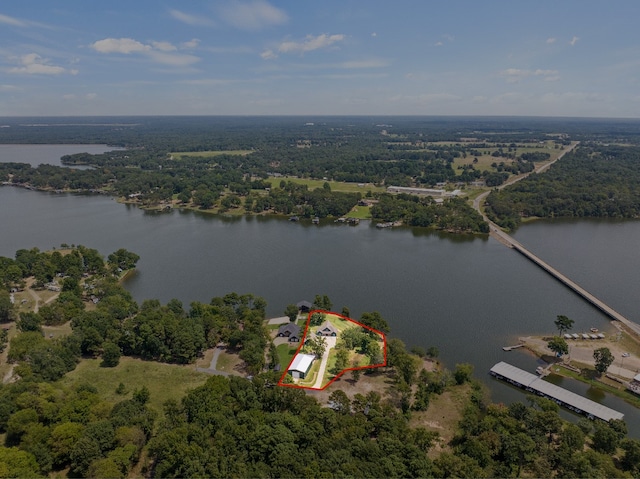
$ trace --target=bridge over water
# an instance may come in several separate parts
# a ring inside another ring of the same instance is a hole
[[[618,321],[626,326],[640,336],[640,325],[631,321],[600,300],[563,274],[527,249],[520,243],[506,233],[500,230],[498,226],[490,222],[491,228],[491,235],[507,246],[514,249],[532,261],[589,302],[613,319]]]
[[[640,336],[640,325],[628,319],[600,300],[527,249],[520,243],[499,228],[500,227],[488,219],[482,210],[481,205],[490,192],[488,191],[474,199],[474,208],[480,213],[490,226],[490,235],[505,245],[516,250],[546,271],[558,280],[578,294],[613,319],[618,321],[623,324],[634,333]],[[534,171],[539,173],[550,167],[554,162],[560,160],[565,154],[570,152],[579,144],[576,142],[559,155],[553,162],[547,163]],[[527,174],[514,178],[500,187],[500,189],[510,184],[512,184],[528,176]]]

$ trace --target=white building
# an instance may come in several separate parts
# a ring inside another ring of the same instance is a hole
[[[315,355],[303,354],[297,354],[290,366],[288,370],[292,377],[298,379],[304,379],[308,373],[315,359]]]

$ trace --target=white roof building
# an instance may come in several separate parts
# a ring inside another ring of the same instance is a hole
[[[292,376],[293,378],[304,379],[309,371],[315,359],[315,355],[303,354],[297,354],[289,367],[288,371]]]

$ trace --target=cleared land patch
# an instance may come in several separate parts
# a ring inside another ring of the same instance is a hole
[[[281,181],[290,182],[301,185],[307,185],[309,190],[314,190],[318,188],[323,188],[324,183],[328,183],[333,191],[355,193],[359,192],[363,194],[363,197],[368,191],[375,192],[383,192],[387,190],[384,187],[376,186],[371,183],[364,183],[342,182],[321,180],[302,178],[278,177],[265,180],[271,182],[271,187],[279,187]]]
[[[182,366],[141,360],[128,357],[122,357],[118,366],[111,368],[100,367],[101,359],[87,359],[80,362],[74,371],[69,372],[60,380],[61,384],[72,387],[82,384],[89,384],[95,387],[102,398],[110,402],[117,402],[130,397],[134,390],[146,386],[150,392],[150,404],[156,411],[161,412],[164,402],[171,398],[178,401],[189,391],[205,383],[209,375],[196,372],[192,366]],[[126,393],[117,395],[116,390],[120,383],[124,384]]]

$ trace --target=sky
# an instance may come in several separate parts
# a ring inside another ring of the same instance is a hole
[[[6,0],[0,3],[0,116],[145,115],[496,115],[640,118],[640,0],[597,1],[593,0],[307,0],[100,0]]]

